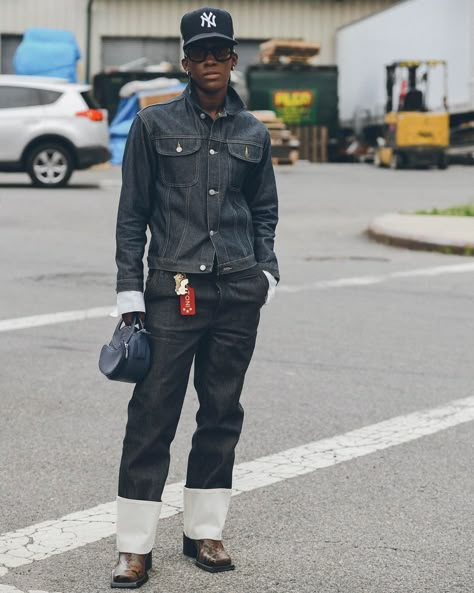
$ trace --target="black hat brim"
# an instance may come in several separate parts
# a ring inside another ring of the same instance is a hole
[[[187,47],[193,43],[205,39],[210,39],[212,38],[223,39],[227,41],[233,45],[237,45],[238,43],[236,40],[228,36],[221,34],[208,32],[210,33],[203,33],[195,36],[190,39],[183,45],[183,49]]]

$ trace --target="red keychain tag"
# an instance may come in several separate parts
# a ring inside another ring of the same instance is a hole
[[[187,289],[187,293],[183,295],[180,295],[180,309],[181,315],[195,315],[196,311],[195,306],[195,294],[194,289],[188,286]]]

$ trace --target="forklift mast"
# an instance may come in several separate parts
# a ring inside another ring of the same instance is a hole
[[[396,66],[394,64],[386,66],[386,91],[387,95],[386,108],[386,113],[389,113],[393,111],[393,89],[395,82],[395,76]]]
[[[423,81],[428,85],[428,70],[441,64],[444,68],[444,89],[443,106],[447,111],[447,73],[446,62],[441,60],[430,60],[428,61],[410,61],[394,62],[386,67],[386,90],[387,96],[386,107],[386,113],[391,113],[394,109],[394,101],[393,92],[396,81],[396,73],[399,68],[407,68],[408,72],[407,91],[403,105],[399,105],[399,111],[426,111],[426,97],[422,91],[417,87],[417,76],[418,68],[422,65],[427,65],[427,70],[423,77]]]

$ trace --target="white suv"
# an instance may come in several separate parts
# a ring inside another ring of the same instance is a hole
[[[27,172],[36,186],[54,188],[66,185],[73,171],[108,161],[110,157],[107,112],[98,106],[90,93],[91,87],[87,85],[70,83],[61,79],[8,75],[0,75],[0,172]]]

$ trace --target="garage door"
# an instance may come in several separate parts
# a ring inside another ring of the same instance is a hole
[[[13,58],[16,50],[22,39],[22,35],[0,35],[0,54],[1,58],[0,65],[0,74],[14,74],[15,72],[13,64]]]
[[[179,66],[181,57],[180,42],[178,38],[158,38],[104,37],[102,40],[102,66],[105,71],[138,60],[135,67],[129,69],[141,69],[145,66],[153,64],[158,64],[163,61],[168,61],[176,67]]]
[[[238,39],[239,43],[235,48],[237,53],[239,57],[239,61],[237,69],[244,73],[245,73],[248,66],[252,64],[260,62],[259,55],[259,44],[268,39],[254,40],[242,40]]]

